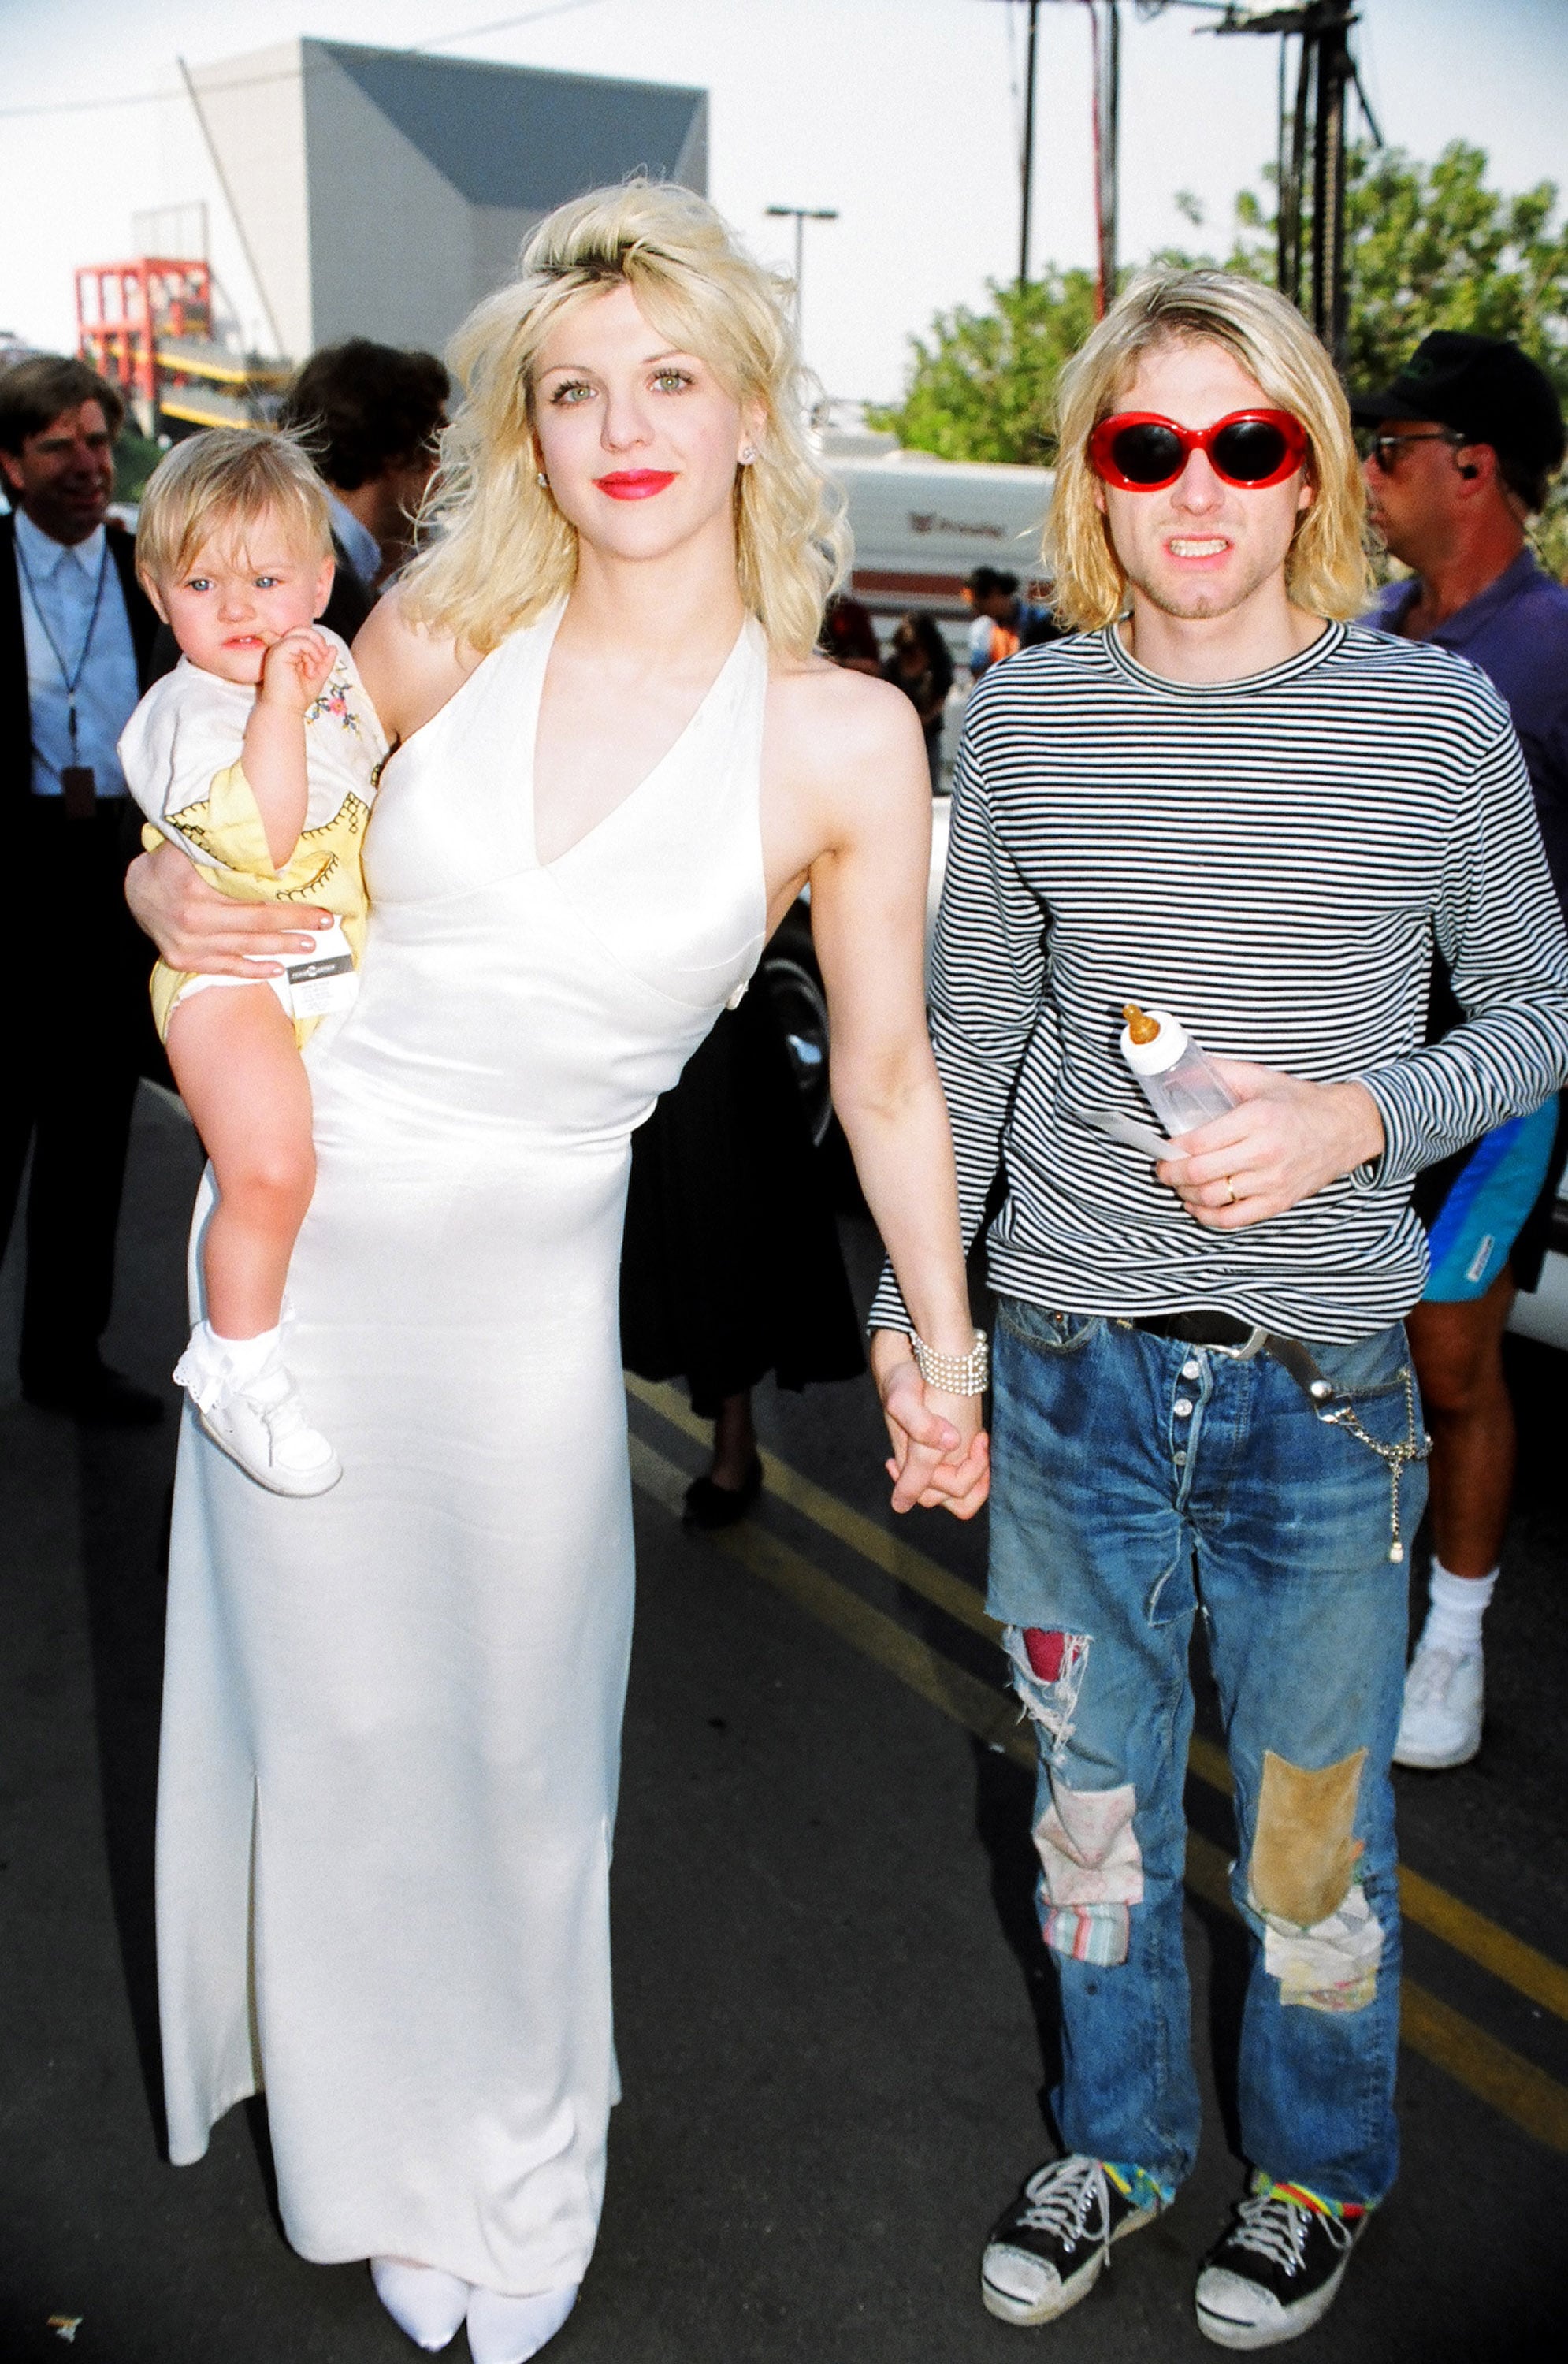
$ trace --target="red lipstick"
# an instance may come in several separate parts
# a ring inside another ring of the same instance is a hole
[[[610,473],[595,480],[599,490],[614,499],[637,500],[648,498],[662,491],[673,481],[675,473],[649,470],[635,470]]]

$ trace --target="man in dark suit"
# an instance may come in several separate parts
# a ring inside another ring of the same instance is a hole
[[[21,1349],[22,1392],[29,1402],[100,1423],[141,1426],[161,1417],[161,1402],[103,1364],[98,1344],[110,1313],[116,1232],[147,1007],[148,953],[123,904],[123,876],[139,835],[114,746],[149,679],[157,619],[135,578],[133,537],[105,517],[113,488],[113,447],[125,413],[120,395],[82,362],[41,355],[0,373],[0,472],[12,510],[0,519],[0,805],[19,892],[14,901],[12,1055],[0,1125],[0,1253],[9,1236],[29,1146],[33,1152]]]

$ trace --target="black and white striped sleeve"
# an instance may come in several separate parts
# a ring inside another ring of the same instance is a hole
[[[1360,1079],[1375,1098],[1384,1121],[1386,1146],[1372,1179],[1390,1186],[1407,1182],[1420,1169],[1462,1148],[1496,1124],[1533,1109],[1568,1082],[1568,942],[1545,857],[1529,779],[1511,721],[1500,703],[1488,697],[1496,728],[1479,750],[1447,843],[1433,931],[1466,1020],[1437,1043],[1363,1072]]]
[[[931,1035],[952,1129],[963,1240],[966,1250],[979,1229],[1001,1160],[1002,1137],[1025,1048],[1041,1014],[1045,914],[1000,839],[973,726],[962,741],[955,775],[946,872],[933,945],[929,1005]],[[890,1265],[884,1271],[873,1305],[870,1327],[907,1329],[911,1326]]]

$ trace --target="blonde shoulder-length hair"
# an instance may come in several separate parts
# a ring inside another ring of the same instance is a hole
[[[735,399],[762,412],[756,460],[736,471],[735,516],[740,595],[779,652],[804,658],[817,642],[826,600],[848,571],[851,542],[841,504],[806,439],[806,382],[792,318],[790,284],[755,262],[711,204],[681,185],[638,181],[593,192],[558,208],[541,222],[523,249],[520,275],[480,305],[457,333],[449,354],[464,395],[442,441],[440,463],[420,519],[421,547],[404,577],[405,608],[414,619],[486,652],[570,590],[577,564],[577,533],[537,479],[533,386],[540,350],[554,326],[580,306],[625,284],[659,333],[707,362]]]
[[[1086,452],[1091,433],[1116,407],[1146,351],[1166,340],[1210,340],[1226,348],[1262,388],[1270,404],[1298,418],[1308,436],[1307,473],[1315,496],[1299,521],[1285,565],[1288,594],[1296,606],[1329,619],[1348,619],[1362,611],[1371,598],[1365,496],[1346,397],[1326,351],[1297,310],[1284,296],[1258,282],[1215,270],[1146,273],[1126,291],[1062,373],[1058,390],[1059,455],[1043,553],[1056,609],[1069,626],[1096,630],[1115,620],[1125,606],[1127,578],[1112,543]]]

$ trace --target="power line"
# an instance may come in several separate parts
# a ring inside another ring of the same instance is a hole
[[[162,89],[86,99],[0,107],[0,119],[38,118],[158,104],[183,98],[187,94],[182,86],[172,86]],[[518,28],[596,5],[601,0],[552,0],[552,4],[514,16],[429,38],[423,41],[401,46],[416,53],[427,52],[458,42]],[[285,71],[239,77],[217,86],[228,91],[302,79],[297,72]]]

